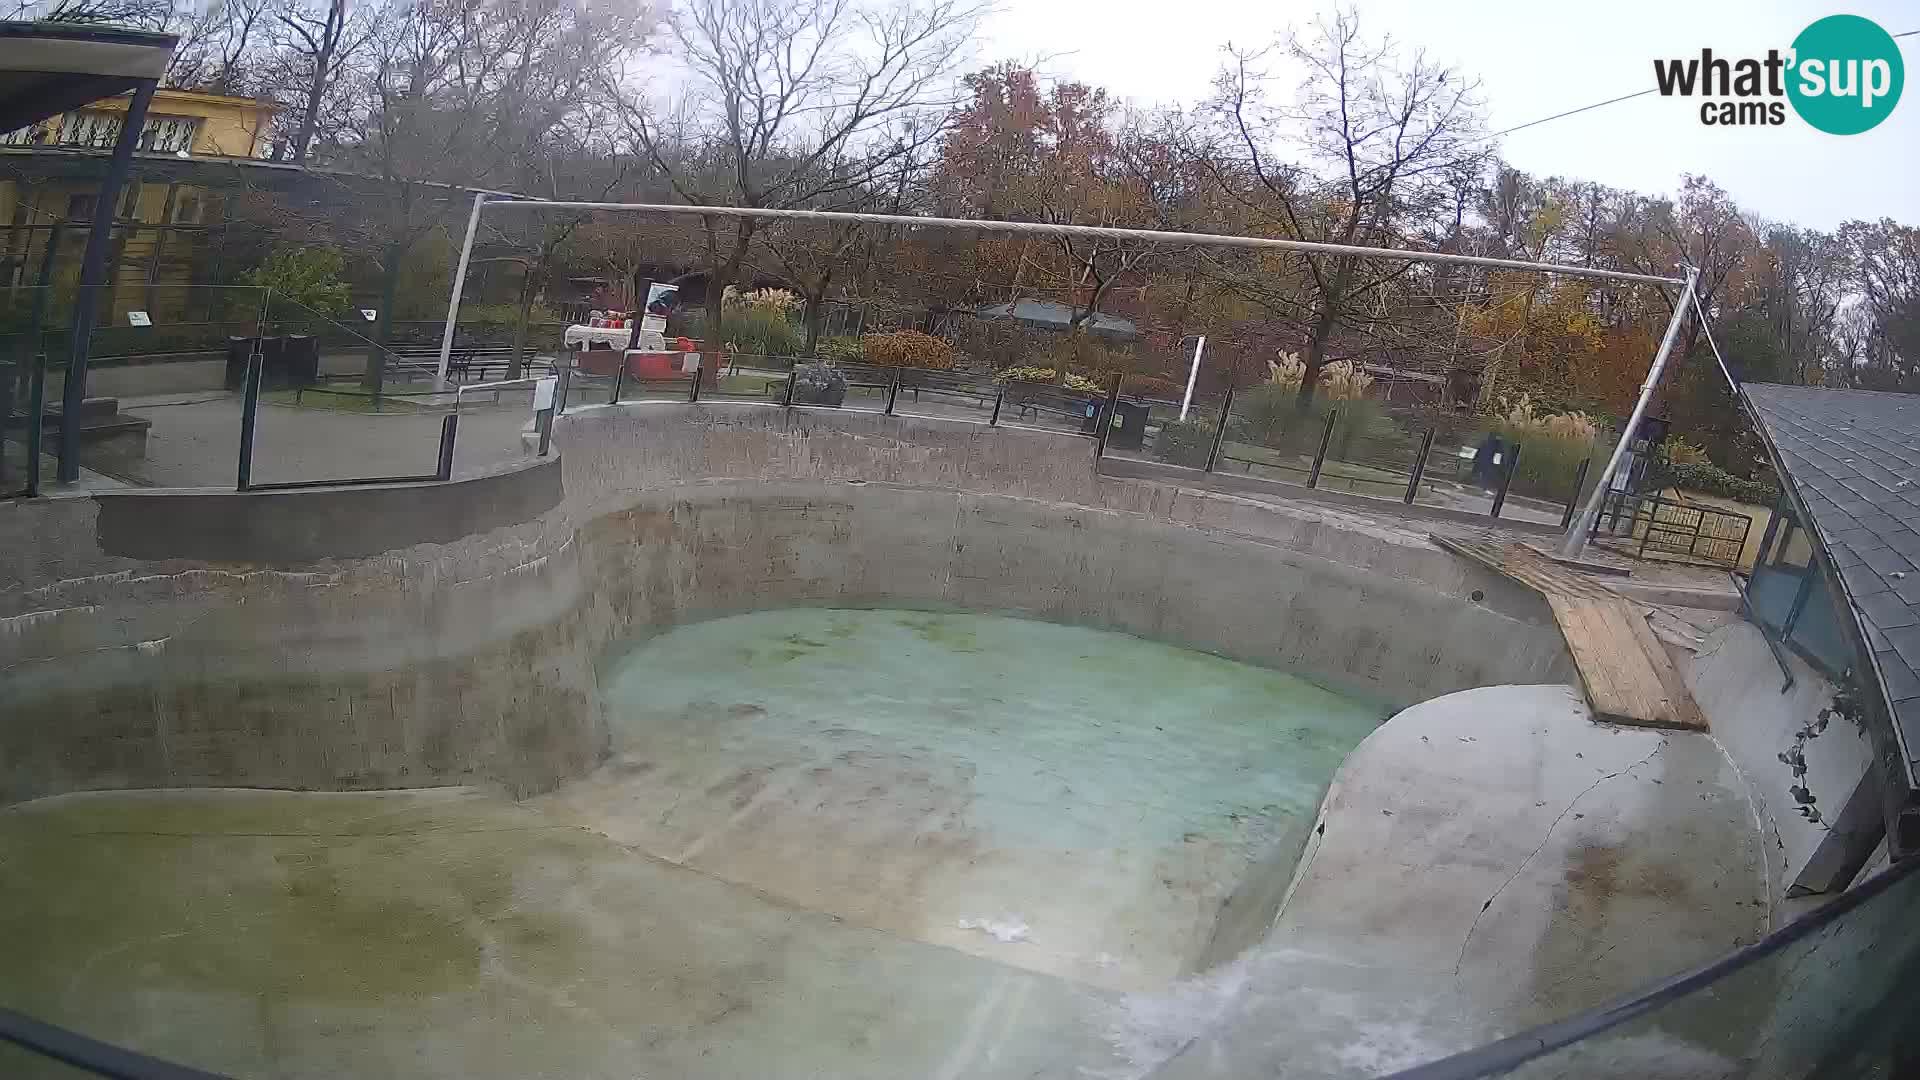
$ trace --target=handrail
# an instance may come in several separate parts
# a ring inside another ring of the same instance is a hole
[[[0,1042],[9,1043],[80,1070],[115,1080],[225,1080],[220,1075],[158,1059],[59,1027],[10,1009],[0,1008]]]

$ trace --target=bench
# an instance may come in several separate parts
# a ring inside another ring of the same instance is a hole
[[[514,349],[510,346],[494,345],[464,345],[456,342],[449,355],[447,373],[449,381],[489,381],[489,374],[497,370],[502,379],[511,367]],[[437,371],[441,347],[437,344],[398,343],[387,347],[389,356],[401,362],[410,374]],[[551,358],[535,356],[529,352],[524,354],[524,366],[530,376],[537,370],[548,375],[552,373],[553,362]]]

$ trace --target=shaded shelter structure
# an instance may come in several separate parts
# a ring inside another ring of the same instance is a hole
[[[93,205],[115,207],[126,182],[153,96],[178,40],[174,35],[110,27],[49,22],[0,22],[0,131],[11,131],[91,102],[131,92],[131,99]],[[83,257],[61,404],[62,418],[78,417],[85,399],[87,357],[99,286],[104,285],[111,228],[90,227]],[[79,424],[65,421],[60,426],[58,479],[65,484],[79,477]],[[34,488],[39,461],[28,460],[28,489]],[[27,421],[38,432],[40,403],[34,402],[35,412]]]
[[[1871,848],[1884,818],[1889,851],[1896,860],[1920,852],[1920,395],[1798,386],[1746,383],[1739,389],[1780,476],[1789,523],[1770,525],[1761,552],[1787,543],[1791,530],[1803,530],[1812,547],[1812,564],[1790,602],[1788,625],[1827,615],[1814,605],[1831,605],[1840,648],[1821,650],[1848,660],[1877,765],[1832,824],[1836,833],[1860,837],[1855,845]]]

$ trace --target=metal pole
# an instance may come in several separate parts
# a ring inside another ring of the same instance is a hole
[[[1420,482],[1424,473],[1425,466],[1435,438],[1435,429],[1430,428],[1423,438],[1422,444],[1411,474],[1404,500],[1406,504],[1411,505],[1415,502]]]
[[[79,478],[79,422],[86,391],[88,354],[98,295],[107,280],[107,257],[117,206],[157,83],[145,80],[136,87],[103,180],[98,190],[79,280],[79,289],[75,304],[68,365],[62,389],[62,413],[57,481],[70,484]]]
[[[1695,295],[1698,273],[1696,268],[1688,267],[1682,292],[1632,412],[1610,457],[1588,499],[1573,525],[1565,535],[1559,549],[1559,556],[1570,559],[1579,557],[1598,518],[1603,498],[1630,445],[1638,426],[1646,412]]]
[[[475,194],[453,282],[436,372],[435,390],[444,391],[447,386],[447,374],[464,284],[469,266],[483,205],[488,198],[485,192]]]
[[[626,362],[623,354],[617,365],[612,384],[612,389],[609,404],[618,404],[623,388],[624,376],[626,369]]]
[[[1189,409],[1196,383],[1202,355],[1206,339],[1206,335],[1199,335],[1190,367],[1189,377],[1186,383],[1180,408],[1179,419],[1184,422],[1187,418]]]
[[[998,386],[990,419],[989,426],[996,426],[1003,404],[1005,392],[1005,382],[1001,381]]]
[[[29,409],[26,430],[27,472],[25,478],[25,495],[36,497],[39,491],[45,404],[45,384],[48,361],[43,340],[45,314],[51,290],[52,274],[62,233],[62,223],[57,222],[50,227],[46,248],[43,252],[39,274],[39,285],[34,296],[27,347],[27,355],[32,366],[29,385]]]
[[[1329,408],[1321,439],[1310,472],[1308,488],[1315,488],[1321,475],[1325,458],[1328,452],[1338,415],[1338,408]]]
[[[897,396],[901,381],[901,369],[897,367],[892,370],[886,403],[884,410],[884,415],[890,416],[894,414]]]
[[[458,404],[456,399],[455,411],[448,413],[443,419],[436,476],[439,481],[449,481],[453,473],[454,454],[459,416],[457,410]]]
[[[786,385],[782,404],[784,408],[790,408],[793,404],[797,380],[797,363],[790,367],[789,376]]]
[[[29,406],[32,411],[26,434],[27,466],[25,494],[30,498],[39,495],[43,432],[42,419],[45,410],[47,360],[44,352],[35,353],[35,364],[31,376],[29,395]]]
[[[1220,454],[1231,412],[1234,390],[1233,384],[1229,382],[1226,389],[1220,415],[1203,471],[1212,472]]]
[[[965,219],[853,212],[698,205],[519,199],[500,199],[487,204],[496,209],[531,208],[636,212],[668,215],[757,219],[831,221],[914,228],[948,228],[1031,235],[1072,236],[1115,240],[1134,240],[1195,246],[1281,250],[1511,269],[1541,270],[1579,277],[1664,284],[1681,284],[1680,278],[1546,262],[1463,255],[1446,252],[1396,249],[1240,235],[1181,232],[1017,221]]]
[[[1116,411],[1124,375],[1115,374],[1105,402],[1100,408],[1097,419],[1096,444],[1096,459],[1103,457],[1108,437]]]
[[[257,336],[249,358],[244,384],[236,489],[242,492],[249,490],[251,483],[251,472],[263,357]]]
[[[705,370],[704,365],[695,369],[690,385],[688,403],[695,403],[699,401],[701,383]]]
[[[1504,505],[1523,445],[1517,441],[1512,444],[1504,470],[1490,510],[1490,517],[1497,519]]]
[[[539,412],[536,422],[538,433],[538,456],[543,457],[548,455],[550,447],[552,427],[555,411],[555,407],[550,407]]]
[[[1565,529],[1569,526],[1579,505],[1580,495],[1591,465],[1591,459],[1581,461],[1577,471],[1574,485],[1560,523],[1560,528]]]

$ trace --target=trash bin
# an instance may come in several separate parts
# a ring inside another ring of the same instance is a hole
[[[1109,429],[1106,446],[1110,449],[1137,450],[1142,448],[1149,410],[1148,406],[1139,403],[1121,400],[1115,403],[1115,413],[1118,426]]]
[[[1100,399],[1069,399],[1077,400],[1082,421],[1079,433],[1096,437],[1099,433],[1099,424],[1100,414],[1103,403]]]
[[[230,337],[228,339],[223,385],[227,390],[241,390],[244,385],[247,366],[256,339],[251,337]]]
[[[288,335],[281,354],[282,366],[281,373],[286,385],[297,386],[310,386],[318,381],[318,339],[312,335]]]

